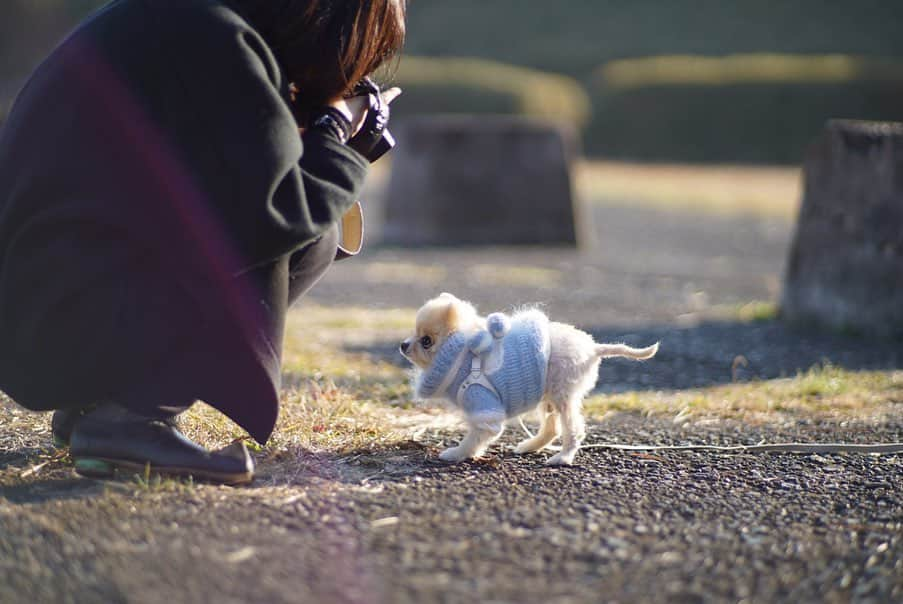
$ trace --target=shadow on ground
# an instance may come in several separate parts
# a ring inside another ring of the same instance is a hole
[[[685,328],[667,325],[640,327],[626,331],[622,328],[607,326],[585,328],[598,342],[623,342],[636,346],[646,346],[657,341],[661,343],[660,351],[654,360],[642,364],[622,359],[610,359],[602,364],[596,392],[614,393],[632,390],[666,389],[673,390],[704,387],[737,381],[789,377],[813,367],[829,364],[851,370],[886,370],[903,368],[903,343],[896,341],[884,341],[804,329],[776,321],[736,322],[709,321]],[[350,352],[365,352],[385,361],[405,367],[406,362],[398,352],[396,343],[388,342],[362,347],[347,347]]]
[[[30,483],[0,487],[0,498],[4,498],[13,504],[35,504],[50,501],[68,500],[89,498],[101,495],[105,490],[104,483],[77,477],[50,477]]]

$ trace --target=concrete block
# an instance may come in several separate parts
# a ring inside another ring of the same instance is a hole
[[[828,123],[822,135],[811,147],[804,164],[804,194],[789,258],[782,298],[782,315],[789,320],[814,323],[836,329],[849,330],[885,337],[903,337],[903,124],[836,120]]]
[[[577,233],[571,172],[576,153],[576,136],[572,131],[546,122],[506,116],[423,116],[400,121],[392,127],[398,142],[392,158],[392,168],[385,204],[384,243],[403,246],[456,245],[577,245]]]

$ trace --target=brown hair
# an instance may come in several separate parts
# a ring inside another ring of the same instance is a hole
[[[405,35],[406,0],[230,0],[261,34],[271,49],[298,93],[298,102],[305,109],[327,103],[348,94],[357,83],[393,57],[402,47]]]

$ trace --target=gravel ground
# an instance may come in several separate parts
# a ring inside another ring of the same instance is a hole
[[[318,459],[331,479],[304,478],[303,483],[239,491],[200,486],[188,492],[130,493],[128,486],[62,480],[21,490],[4,490],[5,503],[0,508],[0,602],[465,602],[899,602],[903,597],[903,505],[899,491],[903,470],[901,456],[674,453],[639,454],[586,449],[578,467],[560,469],[543,466],[544,455],[517,457],[499,448],[485,460],[450,466],[434,461],[442,435],[427,435],[424,441],[346,461]],[[588,441],[663,442],[754,442],[760,439],[903,440],[903,422],[881,425],[804,422],[753,429],[730,422],[677,427],[672,423],[622,413],[591,429]]]
[[[538,303],[555,318],[588,327],[615,326],[619,328],[662,324],[692,326],[712,312],[756,300],[775,300],[779,294],[785,256],[790,237],[790,226],[785,220],[750,217],[702,216],[618,206],[594,206],[590,215],[593,235],[579,251],[565,248],[391,249],[368,244],[359,258],[339,262],[307,297],[319,303],[380,307],[417,307],[426,299],[445,290],[472,301],[485,311]]]
[[[78,480],[61,468],[29,482],[0,483],[0,602],[711,602],[903,602],[903,456],[687,453],[632,453],[586,448],[573,468],[546,468],[543,454],[519,457],[508,452],[519,434],[511,429],[486,459],[452,466],[436,461],[436,450],[451,443],[456,433],[436,428],[397,448],[363,452],[350,458],[311,455],[298,477],[273,479],[265,469],[253,488],[151,486]],[[849,368],[903,368],[900,343],[863,341],[834,335],[794,331],[775,322],[743,323],[723,311],[753,300],[776,299],[790,226],[782,222],[748,218],[689,217],[632,209],[605,208],[594,214],[597,242],[591,250],[369,250],[361,257],[338,265],[309,297],[316,304],[414,307],[441,290],[453,291],[490,311],[538,301],[556,318],[576,323],[603,339],[622,339],[639,344],[661,339],[662,351],[654,363],[607,363],[600,380],[601,390],[684,388],[746,378],[788,375],[826,359]],[[620,412],[590,426],[587,442],[752,444],[761,441],[903,441],[903,411],[890,419],[834,420],[779,417],[764,426],[713,418],[681,422]],[[37,449],[0,450],[0,470],[27,468]],[[394,342],[365,347],[373,355],[394,359]],[[738,354],[749,360],[739,377],[730,371]]]
[[[692,602],[737,601],[900,601],[903,596],[903,509],[897,488],[903,475],[901,457],[758,455],[714,455],[703,453],[630,454],[586,451],[579,468],[553,471],[534,459],[493,458],[487,463],[428,471],[389,487],[404,504],[401,510],[385,509],[399,518],[398,526],[374,539],[375,547],[392,551],[404,570],[392,569],[392,590],[415,602],[422,593],[410,585],[410,576],[446,583],[450,602],[475,593],[483,600],[522,601],[669,601]],[[900,439],[903,425],[887,426],[876,435],[870,427],[794,426],[752,434],[741,426],[728,424],[675,434],[674,426],[622,415],[591,433],[590,440],[660,442],[692,439],[754,442],[754,438],[841,438],[861,441],[864,435]],[[465,482],[466,488],[447,489],[450,475]],[[428,544],[411,543],[418,534],[430,535]]]

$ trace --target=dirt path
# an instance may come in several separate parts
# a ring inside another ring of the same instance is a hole
[[[708,453],[633,454],[585,451],[577,468],[549,469],[538,455],[520,458],[501,452],[481,462],[450,466],[436,462],[431,445],[413,445],[362,457],[340,468],[336,460],[319,459],[324,472],[347,477],[326,479],[307,476],[294,483],[234,490],[205,487],[142,490],[130,484],[105,485],[54,477],[20,490],[3,488],[0,509],[0,602],[448,602],[477,601],[522,602],[737,602],[899,601],[903,588],[903,508],[898,487],[903,477],[903,460],[898,456],[715,455]],[[755,442],[760,439],[902,440],[903,425],[794,425],[754,430],[730,423],[684,428],[623,414],[591,430],[589,440]]]
[[[21,435],[15,445],[0,449],[0,602],[573,602],[903,602],[903,458],[899,456],[675,453],[643,454],[586,449],[575,468],[545,468],[543,455],[517,457],[507,451],[518,435],[512,430],[486,460],[450,466],[436,461],[436,449],[452,441],[457,432],[436,428],[396,447],[376,448],[348,457],[309,454],[295,476],[263,466],[257,483],[247,490],[176,484],[100,483],[78,479],[60,462],[23,479],[39,460],[47,435]],[[414,307],[436,291],[451,290],[488,310],[541,301],[555,317],[580,324],[604,339],[663,340],[662,353],[653,365],[612,364],[604,369],[600,386],[604,390],[683,388],[730,381],[737,354],[749,360],[739,378],[787,375],[825,359],[849,368],[903,368],[900,346],[790,330],[775,322],[749,323],[736,318],[736,308],[753,300],[775,300],[790,228],[779,220],[699,217],[606,207],[595,212],[598,245],[590,252],[532,250],[416,251],[373,250],[336,268],[311,295],[311,303]],[[785,417],[762,426],[715,418],[684,422],[619,412],[590,427],[588,442],[735,443],[788,440],[869,442],[903,440],[903,410],[892,415],[838,420]],[[394,342],[379,342],[358,348],[380,358],[394,359]]]

